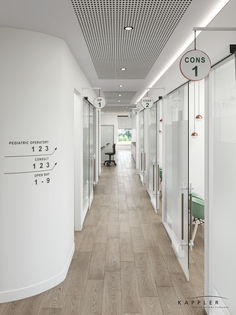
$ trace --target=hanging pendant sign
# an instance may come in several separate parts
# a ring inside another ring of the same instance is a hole
[[[102,97],[97,97],[96,99],[95,97],[94,104],[95,107],[100,109],[104,107],[105,105],[105,99]]]
[[[208,55],[204,52],[200,50],[196,49],[187,52],[183,55],[180,61],[180,70],[183,76],[189,80],[192,81],[199,81],[203,79],[208,76],[211,69],[211,61]]]
[[[146,96],[148,97],[144,97],[141,102],[142,106],[144,109],[151,108],[153,105],[154,101],[152,97]]]

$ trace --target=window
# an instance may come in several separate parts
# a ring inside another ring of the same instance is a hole
[[[123,143],[127,144],[131,143],[132,137],[131,129],[125,128],[127,129],[118,129],[118,143]]]

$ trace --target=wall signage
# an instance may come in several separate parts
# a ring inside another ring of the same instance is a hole
[[[198,81],[203,79],[208,76],[209,73],[211,69],[211,61],[208,55],[204,52],[200,50],[195,49],[187,52],[183,55],[181,59],[179,64],[182,75],[186,78],[191,81]]]
[[[144,97],[141,102],[142,105],[144,109],[151,108],[153,105],[154,101],[152,97],[148,96],[149,97]]]
[[[102,97],[97,97],[96,99],[95,97],[94,104],[95,107],[100,109],[104,107],[105,105],[105,99]]]
[[[4,174],[10,176],[33,176],[32,182],[37,186],[44,184],[49,184],[52,180],[52,176],[58,163],[56,157],[57,147],[51,145],[49,140],[10,140],[8,143],[8,154],[4,155],[5,161],[5,170]]]

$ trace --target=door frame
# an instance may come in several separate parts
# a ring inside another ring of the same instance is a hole
[[[83,103],[81,94],[74,88],[74,103],[73,107],[74,117],[74,229],[79,232],[82,228],[82,223],[83,201],[83,150],[81,149],[83,141]]]

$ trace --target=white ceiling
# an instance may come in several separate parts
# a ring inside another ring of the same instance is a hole
[[[64,39],[70,47],[80,66],[89,80],[92,86],[99,87],[104,91],[111,109],[128,107],[126,103],[135,103],[144,90],[152,84],[157,75],[185,42],[192,34],[192,27],[201,26],[209,14],[220,3],[225,0],[193,0],[181,20],[177,12],[173,20],[165,19],[167,23],[165,27],[157,27],[162,14],[159,12],[153,17],[146,11],[150,16],[152,23],[142,30],[139,29],[146,17],[147,21],[149,16],[144,17],[142,13],[144,3],[151,7],[157,5],[162,6],[170,4],[179,8],[180,3],[184,6],[188,1],[176,0],[151,0],[147,1],[137,0],[127,1],[123,0],[81,0],[77,3],[83,3],[86,9],[87,3],[90,4],[91,16],[94,16],[98,3],[107,3],[107,6],[100,6],[108,9],[111,4],[115,13],[117,3],[132,3],[132,8],[117,17],[120,32],[123,32],[123,26],[131,20],[135,29],[129,33],[130,48],[126,50],[124,38],[125,34],[119,38],[119,48],[114,46],[118,35],[112,37],[117,28],[111,30],[108,34],[109,26],[102,32],[95,32],[95,25],[91,25],[91,29],[96,33],[100,46],[98,50],[87,45],[89,38],[84,38],[83,33],[73,8],[71,0],[0,0],[0,25],[21,28],[50,34]],[[207,51],[214,62],[227,55],[229,41],[236,44],[236,34],[202,33],[199,37],[199,47]],[[165,93],[184,81],[179,72],[177,60],[154,86],[165,88]],[[236,0],[230,0],[228,4],[214,20],[211,24],[219,26],[235,26]],[[104,16],[99,13],[96,17],[96,22],[105,25],[108,20],[104,20]],[[149,93],[156,97],[163,94],[163,90],[153,90]],[[121,104],[116,101],[118,92],[124,93],[124,98],[121,99]],[[147,38],[151,51],[141,48]],[[127,71],[121,73],[118,68],[123,65],[127,67]],[[124,92],[132,92],[127,99]],[[102,62],[108,63],[103,70]],[[122,21],[123,15],[130,18]],[[101,63],[99,56],[104,56]],[[168,28],[168,33],[162,33]],[[137,58],[141,58],[137,64]],[[104,40],[108,43],[106,47]],[[120,84],[124,85],[121,89]]]
[[[128,105],[130,106],[124,105],[114,105],[112,106],[105,106],[102,110],[103,112],[107,112],[111,113],[110,112],[118,114],[128,112],[132,109],[136,107],[133,105]]]
[[[108,104],[111,106],[114,105],[127,105],[131,104],[132,100],[136,94],[136,91],[121,91],[123,92],[117,91],[104,91],[104,95]]]

